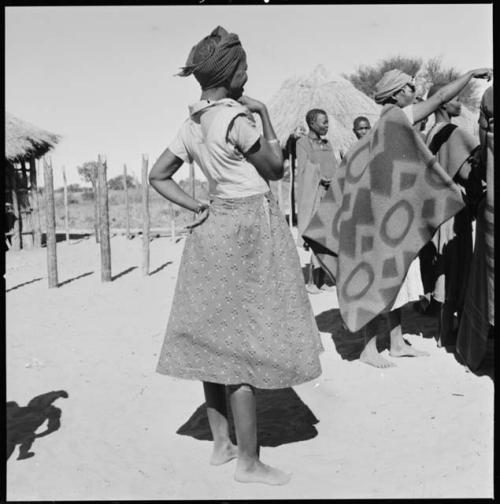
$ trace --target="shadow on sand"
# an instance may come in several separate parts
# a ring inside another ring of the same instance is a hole
[[[171,261],[169,261],[161,265],[154,270],[149,273],[149,275],[153,275],[159,272],[169,265],[174,263]]]
[[[14,286],[10,288],[5,291],[6,293],[11,291],[22,287],[39,281],[43,279],[43,277],[39,277],[19,284]]]
[[[330,333],[338,354],[344,359],[350,361],[358,359],[364,347],[365,343],[362,332],[350,333],[344,328],[339,309],[333,309],[322,312],[315,317],[320,332]],[[401,320],[403,334],[418,334],[427,339],[434,339],[437,345],[439,327],[438,322],[438,313],[427,315],[418,310],[418,305],[411,302],[402,307]],[[494,363],[493,338],[486,356],[479,369],[470,372],[477,376],[487,376],[494,381]],[[466,364],[456,350],[456,345],[448,345],[441,350],[451,353],[459,365],[466,366]],[[377,340],[377,348],[381,351],[389,347],[388,334],[386,336]]]
[[[58,287],[60,287],[67,284],[79,279],[92,275],[95,272],[91,271],[79,275],[75,277],[64,281],[58,284]]]
[[[117,274],[112,276],[111,280],[113,281],[131,272],[136,269],[137,269],[137,266],[134,266],[129,268]]]
[[[284,444],[308,440],[314,438],[318,433],[314,426],[318,421],[312,412],[301,400],[292,388],[270,390],[256,389],[258,429],[258,442],[259,446],[275,447]],[[207,417],[205,404],[201,404],[185,424],[178,429],[177,434],[190,436],[199,440],[213,440],[210,430]],[[229,410],[229,420],[232,442],[236,443],[233,418]]]
[[[46,436],[59,429],[61,424],[60,419],[62,413],[60,409],[52,405],[55,400],[62,397],[67,399],[68,395],[66,391],[61,390],[46,393],[35,397],[24,407],[19,407],[17,403],[12,401],[6,403],[7,434],[7,449],[6,458],[9,459],[18,444],[19,446],[19,455],[16,459],[20,460],[32,457],[36,454],[30,450],[36,438]],[[47,420],[47,427],[45,431],[37,434],[36,430]]]

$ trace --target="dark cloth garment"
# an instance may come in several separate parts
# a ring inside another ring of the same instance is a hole
[[[422,277],[425,281],[425,294],[440,303],[439,326],[439,338],[442,346],[456,344],[456,326],[455,313],[459,321],[463,310],[468,275],[472,259],[473,245],[472,235],[473,205],[469,205],[472,195],[465,192],[467,188],[474,192],[470,179],[480,183],[479,179],[471,175],[472,171],[477,170],[478,166],[476,154],[479,148],[478,141],[463,129],[451,123],[440,122],[434,125],[427,135],[426,142],[439,163],[456,183],[462,186],[466,206],[453,217],[441,225],[430,242],[425,245],[419,254]]]
[[[349,330],[358,331],[378,314],[387,311],[394,303],[410,267],[422,246],[429,241],[437,228],[465,206],[459,188],[435,159],[418,132],[414,131],[405,113],[397,106],[388,105],[383,108],[380,119],[370,132],[347,152],[326,194],[303,235],[322,265],[336,280],[341,315]]]
[[[481,365],[488,352],[488,339],[493,336],[494,322],[494,178],[494,144],[493,121],[493,94],[491,86],[485,92],[482,99],[479,119],[481,146],[481,164],[483,168],[483,177],[486,181],[487,186],[485,195],[477,209],[476,230],[476,236],[473,259],[467,285],[467,290],[463,316],[460,322],[457,340],[457,351],[471,370],[477,370]]]
[[[487,184],[485,210],[484,216],[485,222],[485,242],[486,264],[486,269],[488,293],[488,318],[491,325],[495,325],[494,308],[494,137],[493,133],[488,132],[486,136],[486,176]]]
[[[329,183],[333,178],[337,169],[337,163],[332,146],[327,139],[322,139],[318,141],[312,139],[307,135],[300,138],[296,143],[297,161],[297,196],[298,218],[298,245],[303,246],[302,234],[313,215],[319,207],[320,202],[326,192]]]
[[[282,153],[284,160],[288,159],[290,164],[289,166],[290,172],[290,202],[291,212],[290,219],[292,219],[292,224],[297,225],[296,197],[296,183],[297,171],[296,148],[297,139],[294,135],[290,135],[287,140],[284,148]]]
[[[486,268],[485,212],[486,198],[485,196],[479,205],[476,223],[476,237],[473,258],[467,284],[466,297],[458,331],[456,347],[458,353],[463,359],[469,368],[474,371],[478,369],[486,356],[488,348],[488,336],[492,327],[488,320],[488,292]]]
[[[245,52],[241,45],[238,35],[233,33],[229,33],[223,28],[219,26],[210,34],[192,48],[188,57],[186,64],[178,75],[185,77],[193,74],[200,84],[203,90],[216,87],[223,85],[232,77],[240,62],[245,56]],[[194,57],[200,45],[204,43],[208,39],[214,39],[217,43],[208,57],[198,63],[194,63]]]

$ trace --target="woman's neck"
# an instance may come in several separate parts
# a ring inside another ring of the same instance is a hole
[[[200,100],[215,101],[229,97],[229,90],[225,87],[218,87],[214,88],[204,90],[203,89]]]

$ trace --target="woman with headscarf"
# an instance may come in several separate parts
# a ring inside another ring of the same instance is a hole
[[[493,87],[491,86],[484,92],[481,102],[479,121],[479,136],[481,147],[480,155],[481,165],[481,176],[486,185],[486,192],[477,206],[476,231],[473,258],[465,288],[466,292],[463,313],[458,332],[456,349],[458,353],[463,359],[468,368],[475,371],[484,366],[488,360],[488,354],[492,349],[495,322],[494,287],[494,130]]]
[[[390,335],[390,357],[415,357],[428,354],[408,344],[402,334],[400,308],[423,293],[416,255],[442,223],[458,212],[464,206],[460,190],[443,168],[438,164],[414,126],[458,94],[472,78],[491,78],[491,69],[473,70],[446,85],[428,99],[415,104],[416,85],[413,78],[399,69],[387,71],[376,85],[375,101],[383,106],[380,118],[371,131],[346,153],[335,180],[303,235],[327,271],[336,279],[340,312],[348,330],[352,332],[365,331],[365,346],[359,358],[365,363],[382,368],[393,366],[392,362],[385,359],[378,353],[376,336],[388,331]]]
[[[451,122],[454,117],[460,117],[461,105],[458,95],[439,107],[435,112],[435,122],[427,134],[425,142],[439,163],[460,187],[466,204],[464,208],[440,226],[432,239],[420,251],[420,263],[425,292],[429,302],[439,308],[438,324],[439,328],[438,340],[439,346],[450,346],[456,343],[456,325],[460,320],[463,310],[467,278],[472,258],[473,243],[472,239],[473,233],[472,229],[473,211],[482,195],[482,186],[478,167],[479,141],[462,128]],[[437,83],[430,88],[426,98],[430,98],[445,85]]]
[[[262,463],[258,456],[255,388],[272,389],[286,388],[317,378],[321,372],[319,353],[323,350],[313,313],[304,286],[298,257],[293,238],[269,188],[268,180],[279,180],[283,175],[282,153],[264,104],[241,94],[247,79],[246,55],[237,35],[218,27],[192,49],[180,76],[194,75],[202,87],[201,100],[190,106],[190,116],[182,125],[176,137],[155,163],[149,176],[152,186],[165,198],[199,214],[186,240],[173,301],[157,371],[164,374],[203,381],[209,423],[214,442],[211,464],[219,465],[237,457],[235,480],[242,482],[258,482],[276,485],[288,483],[290,475]],[[196,200],[182,190],[172,177],[185,161],[197,163],[208,180],[211,200],[209,205]],[[230,440],[226,399],[228,395],[234,419],[237,447]],[[252,112],[260,115],[264,135],[257,131]]]
[[[396,69],[386,72],[376,86],[375,102],[384,106],[396,106],[402,109],[412,126],[417,124],[424,120],[441,106],[449,101],[459,94],[472,78],[491,78],[491,70],[483,68],[471,71],[444,86],[426,100],[417,101],[415,79],[406,73]],[[407,344],[403,338],[401,327],[401,307],[408,302],[418,300],[423,291],[417,257],[417,259],[412,262],[396,299],[388,313],[388,321],[390,336],[390,355],[398,357],[405,356],[417,356],[428,355],[428,353],[418,350]],[[376,347],[376,337],[372,336],[365,348],[362,355],[364,361],[370,363],[371,359],[381,360]]]
[[[375,102],[386,107],[394,105],[402,109],[412,126],[417,124],[424,120],[441,106],[449,101],[459,94],[472,78],[491,78],[491,70],[483,68],[471,71],[444,86],[426,100],[417,101],[415,79],[409,75],[397,69],[391,70],[385,73],[376,86]],[[397,297],[387,313],[387,319],[390,336],[390,355],[394,357],[410,356],[415,357],[429,354],[407,344],[403,337],[401,326],[401,307],[411,301],[416,301],[424,293],[420,275],[418,257],[411,264]],[[362,361],[382,367],[386,367],[376,347],[376,335],[373,335],[366,345],[361,356]],[[385,113],[383,108],[381,115]]]

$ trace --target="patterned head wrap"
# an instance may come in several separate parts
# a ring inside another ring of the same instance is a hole
[[[404,72],[397,69],[393,69],[384,73],[384,74],[375,87],[376,91],[374,98],[377,104],[381,104],[401,89],[407,84],[414,84],[414,78]]]
[[[177,75],[184,77],[193,74],[203,89],[207,89],[217,87],[226,83],[233,75],[239,64],[246,55],[237,34],[229,33],[219,25],[210,35],[204,38],[192,48],[188,57],[185,65]]]

